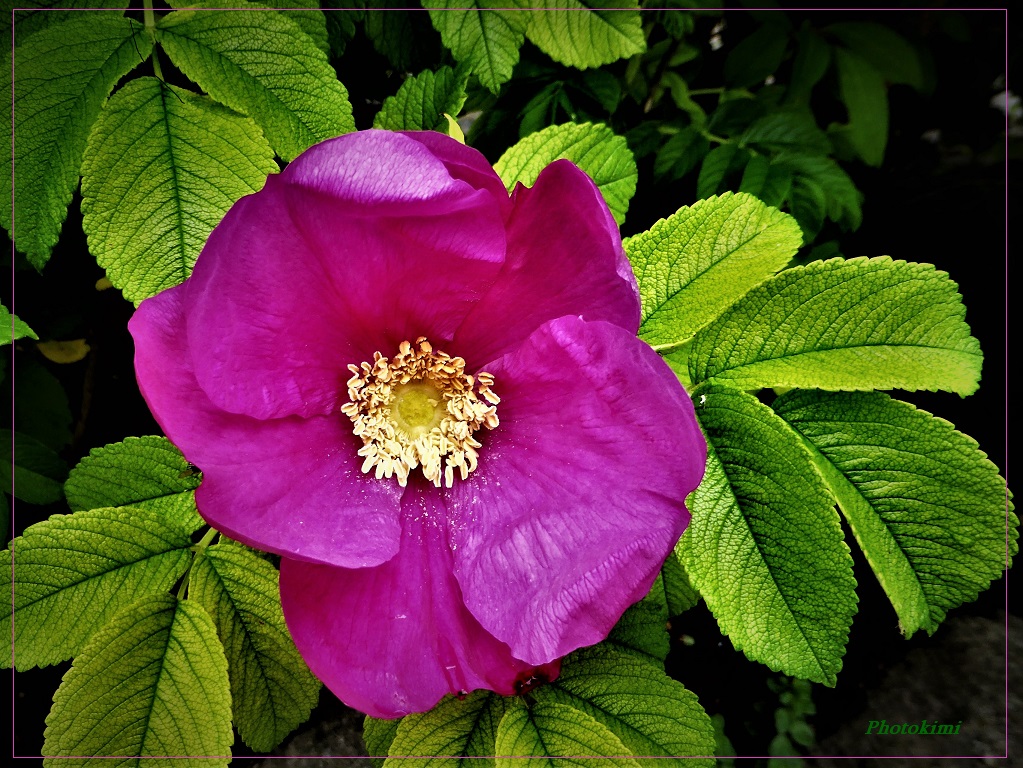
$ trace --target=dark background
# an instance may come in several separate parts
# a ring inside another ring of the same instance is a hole
[[[883,166],[875,170],[856,163],[842,164],[865,195],[862,227],[851,234],[825,230],[817,240],[837,239],[845,256],[877,255],[936,264],[958,282],[968,311],[966,316],[986,355],[980,392],[966,400],[949,393],[899,393],[899,397],[948,420],[975,438],[1012,484],[1008,459],[1007,318],[1010,263],[1007,239],[1008,204],[1018,198],[1019,133],[1006,140],[1006,117],[989,102],[1004,86],[1007,35],[1012,72],[1020,37],[1015,27],[1006,32],[1006,15],[1000,11],[961,13],[955,19],[959,37],[950,34],[941,11],[891,13],[808,15],[825,23],[850,18],[886,23],[906,35],[930,40],[936,76],[934,93],[921,94],[904,85],[890,88],[891,132]],[[41,277],[16,258],[0,284],[7,306],[14,292],[17,312],[44,338],[86,338],[92,350],[83,362],[59,366],[41,358],[30,342],[15,345],[14,369],[28,359],[48,367],[65,386],[74,419],[74,440],[64,455],[71,467],[91,448],[135,435],[160,433],[135,386],[131,341],[125,327],[133,308],[116,290],[96,291],[95,284],[104,274],[87,251],[76,194],[58,247]],[[766,686],[775,673],[735,652],[702,604],[672,622],[674,644],[668,671],[697,693],[708,712],[724,714],[727,732],[739,754],[763,754],[773,734],[776,698]],[[854,545],[860,604],[837,688],[813,687],[818,712],[810,721],[822,741],[852,720],[879,717],[864,711],[870,694],[914,651],[942,642],[944,625],[933,639],[921,633],[907,641],[900,638],[895,613]],[[69,664],[12,675],[15,704],[13,754],[38,755],[49,701]],[[359,128],[369,127],[378,99],[396,90],[398,81],[376,52],[355,40],[347,56],[362,55],[365,66],[338,69],[352,96]],[[640,163],[639,191],[632,203],[623,234],[638,232],[695,198],[695,179],[674,188],[668,198],[652,184],[652,157]],[[963,621],[977,617],[1001,625],[1009,595],[1005,577],[974,602],[951,612],[950,617]],[[20,504],[14,509],[13,535],[50,514],[66,512],[61,505],[43,508]],[[729,13],[727,34],[739,39],[756,24],[747,13]],[[330,721],[343,708],[325,691],[314,717]],[[527,43],[522,60],[544,57]],[[1009,602],[1010,613],[1021,616],[1018,597]],[[250,755],[238,741],[236,755]]]

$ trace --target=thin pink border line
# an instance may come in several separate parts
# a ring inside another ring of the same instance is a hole
[[[1005,673],[1006,755],[888,755],[884,756],[826,755],[806,755],[799,758],[813,760],[910,760],[1005,759],[1009,757],[1009,583],[1010,543],[1009,510],[1009,183],[1009,108],[1005,112],[1005,302],[1005,331],[1004,354],[1006,363],[1005,382],[1005,410],[1006,414],[1005,457],[1002,473],[1006,481],[1006,527],[1005,614],[1006,620]],[[1005,87],[1009,94],[1009,8],[928,7],[908,8],[847,8],[843,7],[797,8],[673,8],[651,7],[636,10],[727,11],[771,10],[776,11],[850,11],[869,12],[902,11],[1002,11],[1005,15]],[[11,132],[10,140],[11,228],[11,337],[13,335],[15,307],[14,290],[14,147],[14,12],[19,10],[46,11],[127,11],[129,8],[29,8],[13,7],[10,12],[10,69],[11,85],[10,108]],[[366,756],[301,755],[225,756],[131,756],[118,755],[106,757],[92,756],[71,756],[65,759],[103,760],[147,757],[159,760],[223,759],[234,760],[322,759],[331,760],[364,760]],[[14,551],[11,547],[11,747],[13,748],[15,688],[14,681]],[[319,8],[322,12],[364,10],[383,11],[429,11],[429,8]],[[192,6],[186,10],[317,10],[313,8],[272,8],[268,7],[206,8],[202,6]],[[684,758],[664,756],[632,756],[635,760],[705,759],[712,756],[689,756]],[[500,7],[487,10],[590,10],[584,8]],[[14,416],[14,358],[12,354],[10,367],[11,383],[11,424]],[[730,756],[731,760],[771,760],[784,758],[762,755],[758,756]],[[12,494],[10,506],[11,531],[14,527],[15,501]],[[11,758],[37,760],[40,756],[14,755],[12,750]],[[441,8],[432,10],[476,10],[475,6],[462,8]],[[499,756],[459,758],[488,760]],[[553,760],[562,760],[585,756],[564,756]],[[11,436],[11,457],[14,453],[13,430]],[[12,472],[11,491],[15,490]],[[500,756],[504,758],[519,759],[515,756]],[[615,757],[605,756],[609,761]]]

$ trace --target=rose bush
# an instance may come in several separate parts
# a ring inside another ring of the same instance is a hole
[[[309,667],[345,702],[379,718],[427,710],[446,694],[484,688],[510,695],[531,678],[553,677],[562,655],[603,639],[626,608],[646,593],[690,518],[683,501],[702,478],[706,449],[687,394],[660,357],[636,337],[640,314],[638,290],[613,219],[593,181],[568,161],[553,162],[530,189],[520,186],[511,194],[479,153],[437,133],[398,134],[369,130],[332,139],[309,149],[255,194],[239,200],[213,232],[187,281],[143,302],[131,322],[139,386],[165,433],[204,474],[195,500],[210,525],[250,546],[281,555],[281,596],[288,626]]]

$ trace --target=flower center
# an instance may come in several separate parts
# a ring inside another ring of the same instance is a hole
[[[473,434],[483,427],[492,429],[499,425],[496,408],[501,399],[491,390],[494,380],[492,374],[481,372],[474,376],[465,373],[465,360],[434,350],[424,336],[414,342],[402,341],[397,354],[391,360],[376,351],[373,361],[347,367],[354,374],[347,383],[350,402],[340,408],[354,423],[354,433],[364,442],[357,454],[364,457],[362,472],[367,473],[374,468],[377,479],[396,476],[400,485],[405,487],[411,470],[421,466],[424,477],[436,486],[452,487],[456,470],[463,481],[477,467],[480,444]]]

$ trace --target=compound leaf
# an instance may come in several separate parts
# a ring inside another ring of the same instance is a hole
[[[723,387],[700,387],[697,414],[708,439],[707,471],[703,482],[688,500],[694,516],[679,544],[684,567],[726,636],[746,655],[784,673],[834,686],[857,601],[851,559],[829,491],[814,467],[810,454],[781,418],[751,395]]]
[[[296,727],[307,719],[318,698],[320,684],[308,669],[294,645],[285,625],[279,597],[279,574],[273,565],[242,545],[225,541],[205,549],[196,559],[189,576],[189,599],[200,603],[212,617],[226,654],[231,686],[231,698],[235,724],[242,739],[254,750],[266,752],[273,749]]]
[[[157,26],[158,39],[176,66],[216,100],[254,119],[278,155],[289,162],[314,143],[355,130],[351,107],[346,89],[338,80],[325,55],[293,21],[281,14],[255,11],[200,11],[176,11],[161,19]]]
[[[82,200],[83,222],[91,250],[113,284],[135,303],[185,280],[210,232],[237,199],[261,189],[269,173],[277,172],[271,151],[254,122],[206,98],[147,77],[130,82],[111,98],[93,129],[83,164]]]
[[[589,175],[600,190],[618,225],[624,222],[629,203],[635,191],[638,175],[634,158],[624,137],[615,135],[611,129],[601,124],[568,124],[548,127],[522,139],[503,154],[494,167],[510,192],[518,182],[530,187],[545,167],[556,160],[564,158],[573,162]]]
[[[18,248],[38,270],[45,265],[56,242],[78,179],[89,133],[115,83],[149,55],[153,44],[140,25],[115,12],[82,12],[33,34],[15,50],[13,115],[14,141],[11,136],[12,121],[0,120],[0,145],[13,149],[14,175],[14,220],[12,225],[12,185],[0,183],[0,222],[7,229]],[[4,152],[0,172],[5,179],[11,179],[12,152]]]
[[[972,439],[956,431],[951,424],[879,392],[847,393],[792,391],[779,398],[772,407],[805,439],[868,561],[896,609],[902,630],[907,636],[922,628],[933,634],[949,609],[974,599],[1007,566],[1007,557],[1017,552],[1018,521],[1009,502],[1005,481]]]
[[[142,600],[115,616],[79,654],[57,692],[47,722],[43,752],[46,767],[96,766],[93,756],[106,756],[118,765],[144,765],[144,758],[185,758],[175,762],[191,768],[221,768],[229,763],[233,739],[227,663],[212,620],[198,604],[163,595]]]
[[[965,311],[955,283],[931,265],[910,263],[880,257],[818,262],[786,270],[749,292],[724,314],[697,334],[689,359],[691,380],[725,382],[742,389],[766,387],[798,387],[836,390],[901,389],[948,390],[965,396],[977,390],[982,360],[979,345],[964,320]]]
[[[721,196],[699,201],[654,224],[649,230],[627,239],[624,246],[639,282],[642,307],[639,337],[656,347],[682,343],[750,290],[786,265],[801,245],[801,232],[792,217],[768,207],[751,195],[726,193]]]

